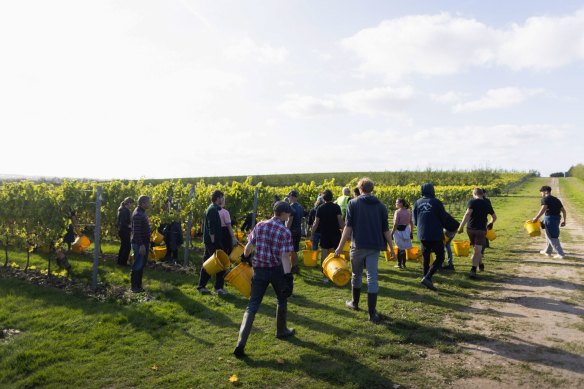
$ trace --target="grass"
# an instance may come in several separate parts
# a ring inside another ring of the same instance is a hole
[[[393,268],[394,263],[380,259],[380,294],[377,309],[390,317],[381,325],[370,324],[364,311],[356,312],[345,309],[344,302],[350,295],[350,286],[341,288],[322,283],[322,275],[317,269],[303,268],[295,284],[295,297],[289,300],[289,325],[297,330],[297,336],[288,340],[276,340],[275,335],[275,295],[269,290],[256,318],[246,351],[251,357],[246,360],[236,360],[231,354],[236,342],[239,326],[247,301],[231,287],[229,296],[199,295],[195,290],[198,275],[145,271],[144,284],[154,300],[142,302],[101,301],[53,288],[39,287],[20,280],[0,277],[0,328],[16,328],[24,332],[0,343],[0,386],[9,388],[44,387],[140,387],[217,388],[234,386],[227,379],[237,374],[239,387],[328,387],[361,388],[390,387],[394,384],[424,388],[441,387],[446,381],[427,380],[428,354],[461,354],[460,342],[487,340],[473,328],[459,329],[448,320],[463,322],[482,311],[469,312],[469,307],[480,291],[496,291],[506,287],[500,284],[519,263],[529,239],[522,229],[522,222],[535,213],[539,206],[538,188],[544,180],[533,179],[510,196],[491,198],[499,219],[495,225],[498,235],[486,257],[487,271],[479,282],[469,280],[465,275],[470,266],[470,258],[455,258],[456,273],[438,273],[434,280],[440,293],[429,292],[418,284],[421,276],[420,264],[413,263],[405,272]],[[128,272],[110,261],[100,262],[99,278],[103,283],[114,285],[129,285]],[[92,261],[89,256],[71,256],[72,278],[90,281]],[[26,253],[9,251],[10,259],[24,267]],[[33,254],[30,263],[41,268],[46,268],[46,257]],[[481,371],[462,371],[447,373],[454,376],[479,376]],[[104,253],[114,254],[118,248],[113,243],[103,246]],[[192,260],[200,266],[200,258],[195,255]]]

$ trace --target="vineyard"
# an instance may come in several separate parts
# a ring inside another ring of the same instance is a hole
[[[237,225],[253,209],[254,193],[258,192],[257,220],[270,217],[274,196],[284,198],[292,188],[300,192],[299,201],[306,210],[311,208],[314,201],[324,189],[331,189],[336,195],[340,195],[343,186],[355,187],[358,177],[356,176],[339,184],[334,178],[318,184],[313,181],[284,186],[267,186],[250,176],[242,182],[235,182],[211,184],[202,179],[194,184],[179,180],[168,180],[156,184],[139,181],[128,182],[114,181],[101,183],[91,182],[65,181],[61,184],[38,184],[28,181],[6,183],[0,186],[0,236],[6,246],[11,245],[26,249],[45,246],[60,239],[70,222],[69,217],[72,210],[76,212],[79,228],[78,233],[92,234],[95,221],[95,207],[97,186],[101,187],[101,236],[104,241],[117,240],[117,209],[124,197],[150,196],[153,206],[149,213],[153,228],[170,221],[185,222],[191,212],[196,225],[200,221],[209,202],[211,191],[218,189],[225,193],[227,206]],[[499,195],[532,175],[527,173],[478,172],[476,176],[469,174],[450,173],[455,181],[463,185],[445,185],[445,176],[427,182],[437,181],[436,194],[447,206],[459,208],[468,200],[473,186],[485,187],[490,195]],[[376,184],[375,193],[392,211],[395,198],[403,198],[412,203],[420,196],[419,184],[426,181],[410,182],[423,176],[414,175],[406,179],[403,173],[395,173],[394,177],[384,172],[386,180],[409,181],[407,185]],[[190,197],[190,188],[194,188],[194,197]],[[174,207],[165,207],[170,201]]]

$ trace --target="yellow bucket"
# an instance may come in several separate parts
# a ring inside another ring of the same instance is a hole
[[[528,234],[532,237],[540,236],[541,234],[541,225],[539,221],[537,222],[533,222],[532,220],[528,220],[524,223],[524,227]]]
[[[251,289],[253,273],[253,268],[245,263],[241,263],[233,268],[225,277],[225,281],[239,290],[242,295],[250,299],[251,293]]]
[[[318,264],[318,251],[308,250],[303,250],[303,260],[304,266],[311,267],[316,267]]]
[[[470,243],[470,241],[466,240],[453,240],[452,243],[453,248],[454,252],[457,257],[465,257],[469,255]]]
[[[193,238],[196,236],[196,231],[195,227],[191,227],[190,235],[192,239]]]
[[[222,250],[218,250],[203,263],[203,267],[209,275],[214,275],[219,272],[227,270],[229,268],[230,264],[229,256]]]
[[[390,250],[388,249],[387,248],[384,252],[384,256],[386,261],[388,261],[392,260],[391,256],[390,255]],[[394,246],[394,252],[395,256],[394,259],[397,258],[397,254],[398,250],[397,246]]]
[[[157,245],[159,245],[163,242],[164,238],[164,237],[161,233],[156,230],[152,232],[151,238],[151,242],[152,242]]]
[[[333,252],[323,261],[323,271],[326,276],[338,286],[343,286],[347,284],[351,279],[351,272],[348,265],[349,262],[345,259],[341,257],[335,257]]]
[[[349,252],[350,250],[351,245],[351,241],[349,240],[347,240],[344,245],[343,250],[344,251]]]
[[[312,250],[312,241],[310,240],[305,240],[305,244],[306,250]]]
[[[234,233],[237,240],[242,241],[244,237],[244,233],[242,232],[236,232]]]
[[[244,253],[245,248],[242,244],[238,243],[238,244],[234,246],[229,256],[230,261],[233,263],[237,264],[241,262],[240,256]]]
[[[494,230],[495,229],[487,229],[486,235],[486,239],[490,241],[492,241],[496,239],[496,234]]]
[[[166,256],[167,250],[166,246],[155,246],[157,247],[153,247],[154,259],[160,260]]]
[[[406,250],[406,259],[409,260],[417,260],[421,253],[418,247],[413,247],[411,248]]]

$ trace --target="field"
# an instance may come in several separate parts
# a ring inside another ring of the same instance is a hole
[[[421,270],[419,262],[410,262],[407,270],[399,270],[380,256],[380,292],[378,310],[387,317],[379,326],[366,321],[366,313],[347,310],[343,302],[350,297],[350,288],[323,284],[320,271],[305,267],[295,281],[295,292],[289,303],[289,326],[296,328],[297,335],[287,340],[275,339],[275,299],[272,291],[268,292],[257,317],[247,347],[248,359],[238,360],[231,355],[247,300],[231,287],[229,296],[199,295],[195,289],[201,258],[201,244],[197,240],[191,260],[195,267],[181,273],[149,268],[145,274],[146,294],[132,295],[125,288],[129,282],[127,271],[115,265],[113,257],[118,248],[114,240],[104,243],[99,273],[104,293],[92,295],[66,285],[60,288],[35,285],[33,281],[16,279],[10,269],[3,268],[0,279],[0,328],[21,331],[0,342],[0,386],[12,388],[37,387],[175,387],[179,388],[256,387],[322,388],[326,387],[367,388],[406,387],[427,388],[480,386],[483,382],[502,383],[514,376],[511,387],[576,387],[584,384],[581,374],[562,376],[555,372],[541,373],[557,365],[535,361],[518,353],[513,363],[500,364],[490,360],[474,366],[459,362],[474,357],[472,346],[496,343],[511,346],[513,325],[504,314],[491,321],[499,297],[521,272],[526,260],[534,256],[531,240],[522,229],[522,223],[535,214],[539,206],[538,188],[550,179],[531,178],[514,187],[509,194],[490,198],[499,217],[496,225],[497,237],[486,257],[487,270],[478,282],[467,279],[470,258],[455,258],[456,272],[439,273],[435,278],[438,294],[420,286]],[[574,212],[584,213],[583,183],[576,179],[560,179],[561,189]],[[578,341],[537,346],[535,339],[532,347],[581,362],[584,344]],[[89,282],[92,263],[90,255],[71,255],[72,279]],[[572,299],[577,301],[583,297],[581,263],[572,261],[575,274]],[[23,268],[27,260],[27,252],[11,247],[7,253],[10,264]],[[39,269],[46,268],[48,254],[32,253],[29,263]],[[575,302],[571,305],[576,316],[575,331],[584,332],[583,311]],[[459,220],[465,207],[451,209]],[[567,247],[576,239],[576,232],[569,232]],[[539,310],[541,316],[554,315],[553,310]]]

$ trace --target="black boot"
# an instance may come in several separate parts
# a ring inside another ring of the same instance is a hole
[[[355,310],[359,310],[359,304],[361,289],[359,288],[352,288],[352,300],[348,300],[345,305],[349,308]]]
[[[244,349],[249,335],[251,331],[253,322],[255,317],[255,313],[251,313],[247,311],[245,311],[242,322],[240,328],[238,341],[235,349],[233,353],[237,358],[241,358],[246,356]]]
[[[277,321],[277,327],[276,338],[283,338],[295,335],[295,330],[291,328],[292,329],[287,329],[287,308],[283,308],[277,305],[277,313],[276,317]]]
[[[131,271],[130,273],[131,289],[133,291],[137,289],[136,282],[136,273],[135,271]]]
[[[140,271],[132,271],[132,292],[137,293],[144,292],[144,290],[142,287],[142,280],[143,270],[138,270]]]
[[[377,297],[377,293],[368,293],[368,306],[369,320],[374,323],[378,323],[382,320],[376,310]]]

